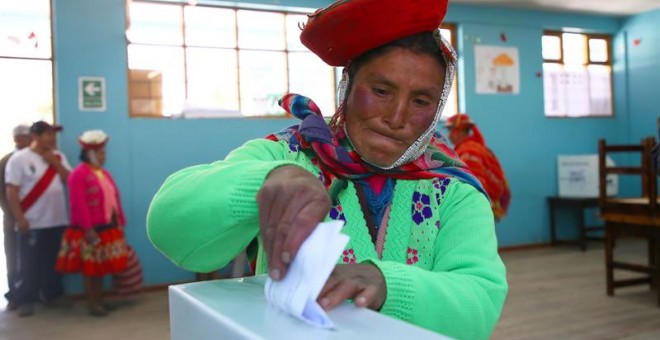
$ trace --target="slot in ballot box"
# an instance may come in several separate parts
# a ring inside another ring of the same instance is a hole
[[[397,339],[406,338],[418,340],[427,339],[450,339],[441,335],[416,326],[367,309],[356,308],[353,304],[346,302],[328,313],[335,324],[335,329],[329,330],[314,327],[289,315],[268,303],[264,294],[265,274],[255,277],[236,279],[208,281],[169,286],[170,332],[172,340],[262,339],[352,339],[367,336],[379,339]]]

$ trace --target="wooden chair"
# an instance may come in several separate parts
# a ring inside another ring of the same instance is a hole
[[[605,221],[605,254],[607,294],[612,297],[615,288],[635,285],[648,284],[656,291],[658,307],[660,304],[660,247],[656,247],[660,242],[660,210],[657,189],[657,174],[653,163],[652,150],[655,145],[655,140],[652,136],[644,139],[637,145],[607,145],[603,139],[599,140],[599,194],[601,218]],[[648,242],[648,265],[643,265],[614,261],[614,249],[617,238],[624,235],[630,235],[645,238]],[[606,187],[607,174],[634,175],[641,176],[641,196],[631,198],[608,197]],[[628,153],[639,154],[640,160],[639,166],[606,166],[606,156],[611,153]],[[626,270],[645,274],[641,277],[632,279],[614,280],[614,269]]]

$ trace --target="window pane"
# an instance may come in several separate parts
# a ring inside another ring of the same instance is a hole
[[[234,10],[219,8],[185,6],[186,42],[186,46],[193,46],[224,47],[232,48],[236,47],[236,19]]]
[[[544,99],[545,115],[552,117],[559,117],[567,115],[566,108],[566,93],[564,88],[565,82],[563,69],[562,65],[555,63],[544,63],[543,66]]]
[[[589,82],[590,102],[590,113],[594,115],[612,115],[612,99],[611,76],[612,71],[610,66],[598,65],[588,65]]]
[[[25,60],[0,58],[0,92],[3,96],[0,105],[0,136],[5,136],[0,142],[0,150],[3,154],[13,149],[13,141],[6,137],[12,135],[11,131],[15,125],[22,123],[29,124],[38,120],[53,121],[52,61],[48,60]]]
[[[300,39],[300,35],[301,31],[298,25],[302,25],[301,26],[307,22],[307,15],[296,15],[290,14],[286,16],[286,25],[287,45],[287,49],[291,51],[308,51],[308,49],[301,43]]]
[[[325,116],[332,116],[335,112],[335,104],[333,68],[326,64],[311,52],[289,53],[289,91],[309,97],[317,104]]]
[[[238,10],[237,13],[239,32],[238,37],[239,48],[248,48],[264,50],[284,50],[285,46],[285,35],[284,31],[285,23],[283,13],[266,12],[243,10]]]
[[[452,31],[448,29],[440,29],[441,34],[444,39],[451,44],[453,44],[452,35]]]
[[[564,60],[564,64],[582,65],[586,65],[588,61],[586,52],[587,50],[587,38],[584,34],[563,33],[562,37],[563,43]]]
[[[446,103],[442,113],[442,118],[448,118],[455,115],[458,111],[457,76],[456,76],[453,81],[451,92]]]
[[[277,100],[287,92],[287,86],[286,63],[285,53],[281,52],[249,51],[239,51],[240,73],[240,87],[241,113],[250,116],[259,115],[280,114],[284,112],[279,106]]]
[[[558,36],[544,35],[542,38],[542,51],[543,59],[548,60],[561,60],[561,40]]]
[[[183,53],[183,48],[179,47],[153,46],[137,45],[133,44],[128,46],[128,65],[130,70],[149,70],[154,76],[159,75],[162,79],[162,99],[163,97],[162,109],[163,115],[168,116],[180,114],[183,110],[185,99],[185,83]],[[135,112],[133,105],[141,105],[138,103],[131,102],[131,112]]]
[[[35,58],[42,58],[46,59],[51,58],[51,43],[50,4],[49,0],[26,0],[22,1],[0,1],[0,56]]]
[[[216,115],[231,116],[240,116],[238,96],[238,83],[237,58],[235,50],[212,49],[206,48],[187,48],[188,89],[187,112],[196,111],[207,111]]]
[[[182,7],[177,5],[168,5],[148,3],[130,2],[129,14],[130,16],[130,26],[128,34],[129,41],[133,43],[163,44],[168,45],[183,45],[182,16]]]
[[[546,116],[553,116],[584,117],[592,114],[591,110],[589,82],[589,76],[586,66],[578,65],[562,65],[550,63],[544,63],[544,97]]]
[[[568,116],[574,116],[572,117],[586,116],[590,115],[591,111],[590,108],[589,77],[586,66],[576,65],[565,65],[564,68],[566,87],[565,85]]]
[[[607,40],[603,39],[589,39],[589,51],[590,55],[589,57],[591,62],[608,62],[608,55]]]

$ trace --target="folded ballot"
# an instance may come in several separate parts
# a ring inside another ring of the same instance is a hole
[[[316,300],[349,240],[349,236],[339,233],[344,223],[343,221],[321,222],[302,245],[290,266],[284,279],[277,281],[268,278],[264,287],[266,299],[273,305],[281,309],[289,314],[310,324],[323,328],[333,328],[334,326],[332,322]]]

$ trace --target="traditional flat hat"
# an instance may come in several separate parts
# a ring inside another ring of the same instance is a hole
[[[104,131],[100,130],[88,130],[83,133],[78,139],[79,143],[84,150],[97,150],[103,147],[108,141],[109,137]]]
[[[472,119],[466,114],[463,113],[459,113],[449,118],[448,118],[444,126],[447,128],[465,127],[474,126],[474,123]]]
[[[300,38],[302,43],[325,62],[332,66],[346,66],[351,60],[372,49],[411,35],[424,32],[431,32],[440,27],[447,10],[448,0],[339,0],[325,8],[321,9],[310,15],[301,33]]]

